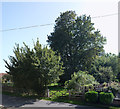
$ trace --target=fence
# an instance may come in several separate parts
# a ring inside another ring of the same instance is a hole
[[[5,92],[9,92],[21,94],[19,93],[25,93],[31,95],[32,95],[32,91],[30,90],[25,89],[21,88],[14,88],[13,86],[9,86],[3,85],[2,87],[2,91]]]
[[[77,92],[69,90],[64,92],[60,91],[49,91],[49,89],[47,89],[46,94],[47,98],[48,97],[54,96],[57,92],[57,94],[61,94],[61,96],[69,95],[69,97],[72,96],[80,96],[84,94],[85,92],[90,91],[85,87],[81,89],[82,91],[83,92],[78,92],[77,90]],[[11,86],[9,86],[3,85],[2,88],[3,91],[10,92],[15,92],[16,90],[19,91]],[[104,89],[102,88],[96,87],[95,89],[94,87],[94,90],[98,91],[102,91]],[[25,90],[23,89],[19,89],[20,92],[21,90],[21,92]],[[93,89],[92,89],[92,90],[93,90]]]
[[[12,86],[2,86],[2,91],[9,92],[14,92],[14,90]]]
[[[84,93],[80,92],[70,91],[72,90],[60,91],[51,91],[48,89],[47,88],[46,97],[58,97],[62,98],[67,97],[70,99],[82,99],[83,101],[84,97]]]
[[[90,87],[85,87],[87,86],[81,87],[82,88],[78,90],[82,90],[82,92],[78,91],[76,91],[76,92],[71,90],[61,91],[52,91],[48,89],[46,91],[45,97],[46,95],[46,97],[59,96],[63,97],[67,95],[69,98],[76,98],[74,97],[79,98],[84,98],[85,91],[86,92],[90,90],[100,91],[104,91],[108,89],[107,88],[105,89],[104,90],[103,85],[96,85],[98,86]],[[23,92],[28,92],[24,89],[16,89],[11,86],[9,86],[3,85],[2,88],[3,91],[10,92],[18,92],[16,93]]]
[[[48,89],[46,91],[45,95],[46,97],[53,97],[53,96],[66,97],[67,96],[69,99],[72,99],[72,98],[74,99],[75,97],[76,99],[78,98],[79,99],[81,98],[81,99],[84,99],[84,93],[76,92],[75,91],[67,90],[66,91],[51,91]],[[19,89],[19,92],[17,92],[18,90],[15,89],[15,88],[12,87],[12,86],[2,86],[2,91],[4,91],[4,92],[12,92],[12,93],[16,93],[16,92],[18,93],[21,92],[22,89]]]

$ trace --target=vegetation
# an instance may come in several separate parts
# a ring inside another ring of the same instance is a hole
[[[120,109],[120,107],[116,107],[110,106],[109,109]]]
[[[80,71],[76,73],[75,72],[72,76],[71,74],[71,80],[65,82],[65,87],[68,89],[74,90],[81,91],[81,87],[87,85],[89,85],[98,84],[94,77],[86,72],[84,71]]]
[[[115,97],[117,93],[120,93],[120,84],[116,82],[112,82],[109,88],[114,95]]]
[[[32,49],[24,43],[24,47],[19,47],[19,44],[16,44],[13,51],[15,56],[9,56],[10,64],[4,59],[6,68],[8,68],[8,75],[4,77],[7,81],[11,80],[13,83],[4,83],[5,85],[12,86],[18,90],[11,95],[26,97],[41,98],[54,101],[59,101],[77,104],[91,105],[92,103],[96,103],[99,99],[100,103],[109,104],[113,101],[114,96],[118,93],[120,93],[120,87],[118,83],[120,80],[120,53],[119,56],[110,53],[106,55],[103,49],[103,46],[106,42],[106,38],[101,35],[100,31],[94,29],[94,25],[91,21],[91,17],[85,15],[81,16],[77,16],[74,11],[67,11],[60,14],[60,16],[56,19],[55,24],[54,30],[48,37],[47,41],[50,46],[49,48],[46,46],[42,47],[37,38],[37,40]],[[69,98],[68,90],[73,91],[81,92],[85,93],[85,100],[87,101],[81,100],[74,100]],[[91,90],[93,90],[94,86],[99,84],[104,83],[104,92],[99,93]],[[50,93],[50,98],[44,98],[46,89],[49,89]],[[106,86],[107,82],[112,84],[110,86]],[[116,107],[110,107],[110,109],[114,109]],[[109,90],[113,93],[108,93]],[[7,92],[3,93],[11,94]]]
[[[106,109],[120,109],[119,107],[105,105],[99,104],[97,103],[98,104],[93,103],[95,104],[89,103],[87,103],[81,100],[77,100],[73,99],[75,100],[71,99],[68,99],[68,97],[61,98],[60,96],[54,97],[54,96],[49,98],[43,97],[41,97],[37,95],[27,95],[26,93],[26,95],[15,93],[7,92],[3,92],[3,94],[10,95],[11,96],[15,96],[29,98],[35,98],[40,99],[49,100],[57,102],[62,102],[74,104],[79,105],[92,106],[101,108]],[[64,88],[55,86],[54,86],[52,87],[48,87],[52,90],[49,91],[59,91],[57,90],[62,91],[64,90]]]
[[[113,81],[117,81],[118,77],[117,79],[118,71],[118,58],[115,54],[111,54],[112,53],[108,54],[105,54],[101,56],[97,56],[97,57],[92,64],[92,65],[91,69],[90,74],[92,74],[99,83],[109,82]]]
[[[65,71],[64,75],[61,76],[61,83],[63,80],[63,83],[67,80],[71,79],[71,74],[75,73],[73,72],[78,72],[79,70],[86,71],[84,70],[89,70],[91,66],[91,64],[95,57],[100,54],[103,50],[103,45],[105,44],[106,40],[100,33],[100,31],[96,30],[95,29],[93,25],[94,25],[91,21],[91,17],[89,16],[84,15],[82,16],[77,16],[75,12],[73,11],[67,11],[65,12],[60,14],[60,15],[55,21],[55,23],[54,32],[50,33],[52,34],[48,36],[48,40],[47,41],[51,48],[59,54],[60,54],[65,68],[64,73]]]
[[[120,54],[119,52],[118,59],[118,72],[117,77],[120,83]]]
[[[42,99],[54,101],[61,102],[69,103],[74,104],[80,105],[91,106],[108,109],[119,109],[119,107],[112,106],[108,105],[103,105],[99,103],[95,104],[97,103],[89,103],[83,100],[71,99],[69,99],[68,94],[66,92],[68,91],[63,87],[59,86],[56,82],[54,86],[53,83],[49,85],[48,87],[50,90],[50,94],[54,92],[53,96],[48,97],[50,98],[46,97],[41,97],[36,94],[34,95],[29,95],[24,93],[24,94],[17,93],[3,92],[3,94],[5,94],[13,96],[19,96],[27,98],[33,98]],[[66,93],[66,95],[63,97],[61,96],[63,92]],[[93,100],[93,96],[92,99],[90,100]]]
[[[42,96],[45,94],[45,91],[47,87],[47,85],[51,83],[52,82],[56,82],[59,80],[59,76],[63,74],[63,71],[62,64],[60,56],[55,55],[55,52],[54,52],[46,47],[43,47],[43,49],[40,43],[39,45],[39,41],[38,39],[35,45],[34,43],[34,47],[35,48],[31,49],[24,43],[24,47],[21,47],[21,49],[17,43],[15,48],[14,46],[14,51],[13,51],[15,56],[11,56],[9,57],[10,61],[10,63],[9,63],[6,61],[5,60],[6,66],[9,70],[7,73],[11,75],[12,75],[13,79],[14,87],[19,88],[18,90],[21,88],[29,91],[34,90],[32,91],[36,92]]]
[[[108,93],[102,92],[99,94],[99,99],[101,103],[106,104],[111,104],[113,100],[114,96],[112,93]]]
[[[96,103],[98,100],[98,92],[94,91],[88,91],[90,92],[86,92],[85,95],[85,99],[87,102]]]

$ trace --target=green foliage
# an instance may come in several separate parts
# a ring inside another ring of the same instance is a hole
[[[100,56],[97,57],[92,64],[92,65],[91,69],[90,74],[92,74],[98,82],[102,83],[107,82],[112,82],[110,81],[115,80],[117,79],[118,71],[118,59],[116,55],[109,53],[111,54],[108,54]]]
[[[110,86],[110,89],[114,95],[115,97],[117,93],[120,93],[120,84],[116,82],[112,82]]]
[[[80,71],[76,73],[75,72],[72,76],[71,74],[71,80],[65,82],[65,87],[69,89],[78,90],[80,90],[82,86],[94,84],[98,84],[95,80],[95,79],[92,75],[88,74],[86,73],[88,72]]]
[[[14,51],[13,51],[15,56],[9,56],[10,62],[9,64],[7,61],[5,61],[6,65],[6,69],[7,67],[9,71],[7,73],[13,76],[14,87],[19,88],[23,88],[28,90],[32,90],[31,89],[39,94],[44,95],[44,93],[48,84],[56,82],[59,80],[59,76],[63,74],[63,69],[61,60],[60,56],[55,55],[55,52],[50,49],[46,48],[48,47],[43,47],[42,49],[41,43],[40,45],[38,38],[36,43],[34,43],[34,48],[30,49],[24,42],[24,47],[19,48],[19,44],[16,44],[16,47],[14,47]]]
[[[90,92],[86,92],[85,95],[85,99],[87,102],[96,103],[98,100],[98,92],[94,91],[88,91]]]
[[[113,93],[109,93],[101,92],[99,95],[99,99],[101,103],[106,104],[111,104],[113,101],[114,96]]]
[[[56,85],[53,86],[50,86],[48,87],[49,89],[50,98],[53,99],[54,99],[58,98],[62,96],[63,97],[64,95],[64,97],[69,95],[68,91],[66,91],[68,90],[63,87]]]
[[[117,76],[120,83],[120,54],[119,52],[118,59],[118,72]]]
[[[120,109],[120,107],[114,106],[110,106],[109,109]]]
[[[91,17],[89,16],[84,15],[82,16],[77,16],[75,12],[73,11],[67,11],[65,12],[60,14],[60,15],[56,20],[55,22],[56,24],[54,28],[54,32],[53,32],[48,36],[48,40],[47,41],[51,48],[59,54],[60,53],[62,60],[64,64],[65,70],[65,74],[61,76],[61,82],[65,82],[67,80],[71,79],[71,74],[73,74],[73,72],[77,72],[80,70],[84,71],[90,69],[91,63],[94,60],[95,56],[99,54],[103,49],[103,45],[105,44],[106,40],[100,33],[100,31],[96,30],[95,29],[93,25],[94,25],[91,21]]]
[[[67,90],[56,91],[52,90],[51,89],[50,93],[49,93],[51,98],[54,99],[58,97],[62,97],[60,96],[64,97],[62,96],[68,96],[69,94],[67,91]]]

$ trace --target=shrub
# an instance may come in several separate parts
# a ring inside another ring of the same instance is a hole
[[[75,91],[79,91],[82,89],[80,88],[86,85],[89,86],[89,85],[93,86],[93,84],[98,84],[98,83],[92,75],[88,74],[88,72],[84,71],[79,71],[76,73],[75,71],[74,74],[71,75],[71,80],[66,81],[65,84],[65,88],[69,89],[73,89]]]
[[[10,63],[9,63],[5,60],[4,60],[6,65],[5,65],[8,70],[10,71],[6,72],[11,75],[12,75],[13,79],[14,87],[18,88],[22,88],[30,90],[34,90],[32,91],[35,92],[40,96],[44,96],[45,94],[45,90],[46,90],[48,85],[52,82],[53,83],[55,83],[60,80],[59,76],[63,74],[63,70],[64,70],[62,66],[63,66],[63,61],[62,63],[60,55],[56,55],[56,53],[51,49],[46,46],[42,47],[43,46],[39,43],[39,39],[37,39],[37,41],[34,45],[32,49],[27,45],[24,43],[23,42],[24,46],[23,47],[19,47],[19,44],[16,44],[13,51],[14,52],[14,56],[10,56]]]
[[[88,102],[94,103],[98,101],[98,92],[94,91],[88,91],[90,92],[86,92],[85,95],[85,100]]]
[[[108,93],[102,92],[99,94],[99,97],[100,103],[107,104],[111,104],[113,101],[114,96],[113,93],[110,93],[106,92]]]
[[[115,97],[117,93],[120,93],[120,87],[119,83],[115,82],[112,82],[110,87],[109,88],[112,92],[114,95]]]

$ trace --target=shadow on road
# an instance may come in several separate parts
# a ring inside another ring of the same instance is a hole
[[[23,98],[19,97],[15,97],[6,95],[2,95],[2,105],[5,107],[20,107],[26,104],[32,104],[37,100],[33,99]]]
[[[19,109],[17,108],[22,109],[27,109],[25,108],[30,109],[38,108],[41,109],[47,108],[46,109],[48,108],[51,109],[99,109],[101,108],[97,108],[89,106],[85,106],[70,104],[69,103],[57,102],[42,100],[38,100],[25,98],[10,96],[6,95],[2,95],[2,104],[4,107],[8,107],[6,108],[2,108],[5,109],[12,109],[16,108]]]

